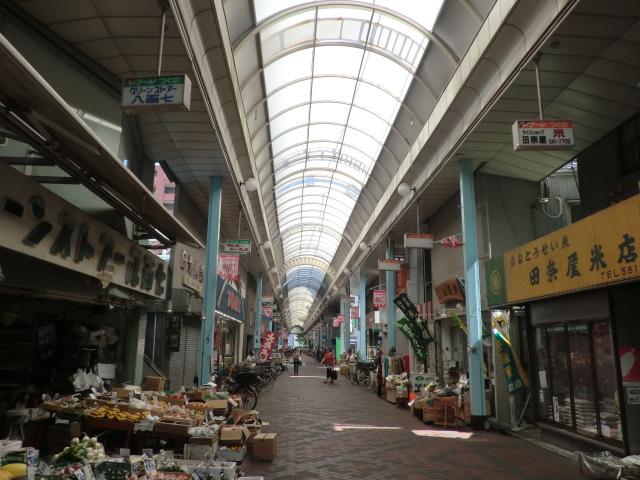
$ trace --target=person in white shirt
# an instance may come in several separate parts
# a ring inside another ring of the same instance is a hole
[[[348,348],[347,355],[347,362],[349,377],[352,384],[354,383],[355,379],[355,375],[357,364],[358,359],[356,353],[349,349]]]
[[[256,362],[254,356],[253,351],[249,351],[248,355],[245,360],[244,363],[245,366],[250,367],[254,367],[256,366]]]

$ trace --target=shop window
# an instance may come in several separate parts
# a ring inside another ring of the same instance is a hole
[[[175,194],[176,189],[175,186],[165,186],[164,189],[164,193],[167,194]]]
[[[580,322],[543,326],[536,328],[535,334],[536,358],[538,374],[536,381],[538,388],[538,417],[542,420],[548,421],[586,436],[617,442],[622,442],[622,436],[618,400],[612,338],[608,320],[594,322]]]

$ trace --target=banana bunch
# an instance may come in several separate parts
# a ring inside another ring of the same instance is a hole
[[[117,407],[101,406],[87,413],[88,416],[92,418],[114,420],[129,422],[137,422],[149,415],[149,412],[133,413],[122,411]]]

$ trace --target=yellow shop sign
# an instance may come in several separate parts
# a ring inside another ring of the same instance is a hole
[[[507,301],[510,303],[618,282],[640,277],[639,263],[640,231],[640,195],[635,196],[536,240],[504,253],[504,265]]]

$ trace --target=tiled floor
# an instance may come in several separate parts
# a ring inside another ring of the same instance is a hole
[[[279,433],[278,458],[273,462],[256,462],[246,459],[242,466],[246,475],[263,475],[265,479],[292,480],[381,480],[388,479],[411,480],[425,479],[434,480],[478,479],[495,480],[570,480],[580,478],[575,464],[564,458],[512,437],[494,432],[475,432],[464,429],[443,429],[424,424],[407,410],[401,410],[359,387],[350,385],[342,376],[335,385],[322,384],[326,371],[306,357],[307,365],[301,368],[299,376],[293,377],[292,367],[280,377],[271,391],[260,396],[258,405],[262,418],[271,424],[265,431]]]

